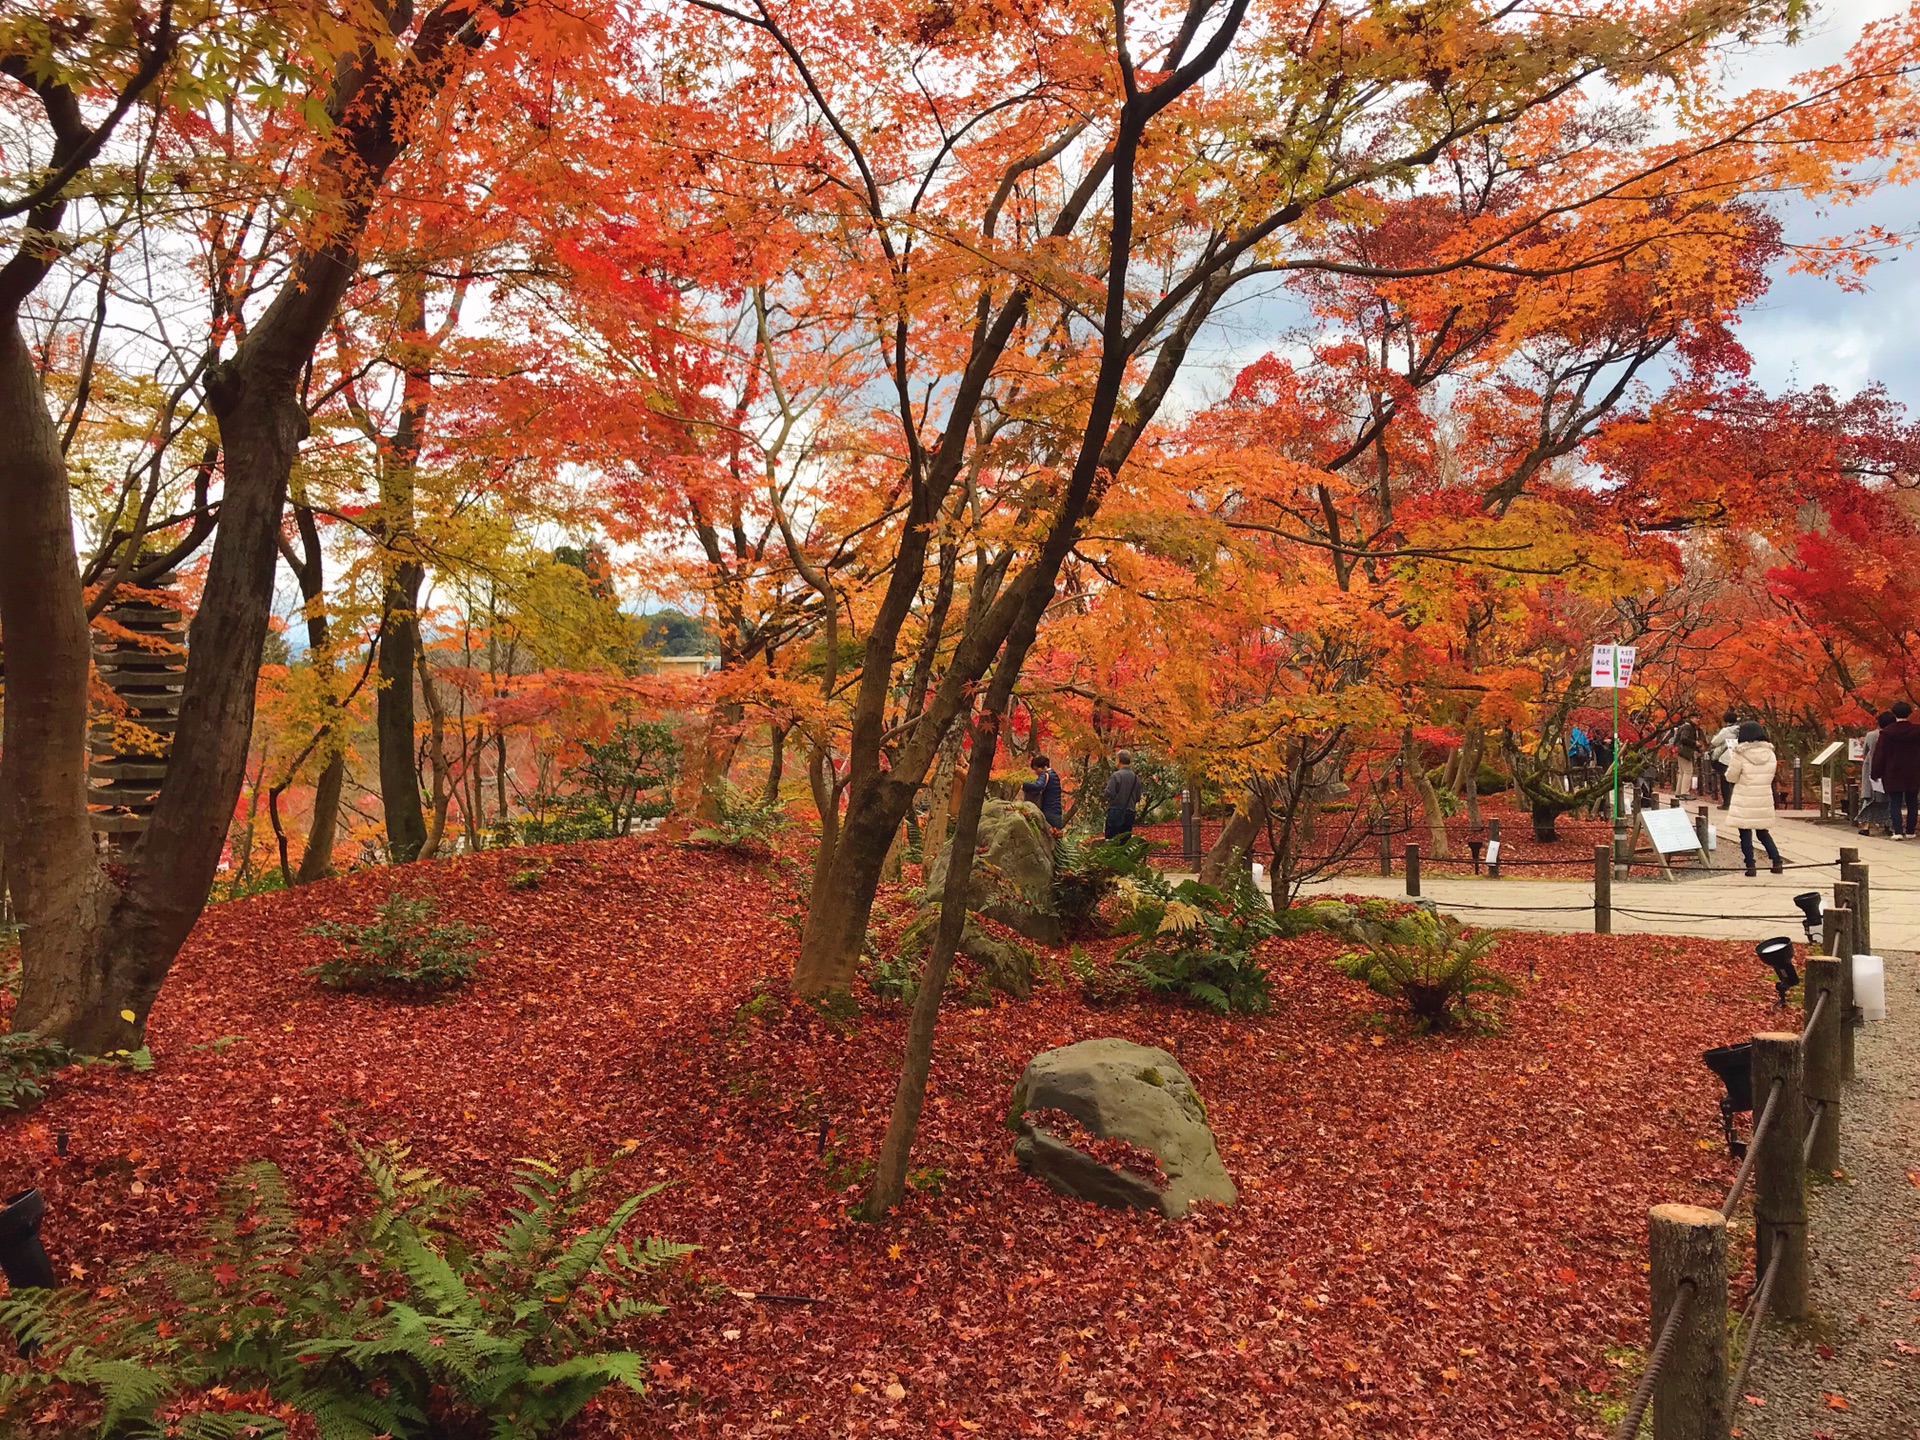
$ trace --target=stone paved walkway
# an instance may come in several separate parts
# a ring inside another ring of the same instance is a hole
[[[1816,889],[1830,898],[1840,846],[1856,846],[1871,875],[1873,944],[1879,950],[1920,950],[1920,842],[1896,843],[1883,838],[1861,837],[1848,828],[1783,816],[1772,831],[1786,861],[1795,866],[1777,877],[1765,871],[1750,879],[1743,875],[1735,836],[1723,836],[1714,855],[1715,869],[1669,882],[1652,875],[1613,882],[1614,929],[1615,933],[1666,933],[1758,941],[1776,933],[1802,937],[1793,894]],[[1593,886],[1590,880],[1528,879],[1522,872],[1497,879],[1451,875],[1423,875],[1422,894],[1466,922],[1479,925],[1572,932],[1592,931]],[[1303,893],[1350,893],[1389,896],[1404,895],[1404,878],[1350,875],[1308,886]]]

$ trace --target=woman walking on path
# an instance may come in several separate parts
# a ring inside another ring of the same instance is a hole
[[[1874,825],[1890,826],[1888,797],[1885,785],[1873,776],[1873,762],[1880,734],[1895,723],[1896,717],[1889,709],[1878,714],[1876,729],[1868,732],[1863,741],[1862,756],[1861,804],[1856,819],[1860,835],[1870,835]]]
[[[1896,722],[1879,733],[1869,767],[1870,778],[1880,782],[1887,791],[1891,839],[1900,841],[1914,836],[1916,819],[1920,817],[1920,725],[1912,720],[1913,708],[1907,701],[1898,701],[1890,708]]]
[[[1749,721],[1739,724],[1736,740],[1725,756],[1725,774],[1732,791],[1727,809],[1727,823],[1738,827],[1746,876],[1756,875],[1754,840],[1756,831],[1776,874],[1784,872],[1782,859],[1769,830],[1775,815],[1773,799],[1773,780],[1779,761],[1759,722]]]

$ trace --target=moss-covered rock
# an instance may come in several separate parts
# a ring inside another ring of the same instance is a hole
[[[1114,1207],[1154,1209],[1171,1218],[1183,1218],[1197,1200],[1235,1204],[1238,1192],[1222,1163],[1201,1100],[1182,1066],[1166,1051],[1117,1038],[1084,1041],[1042,1053],[1030,1061],[1015,1089],[1008,1124],[1019,1133],[1013,1150],[1021,1166],[1059,1192]],[[1059,1111],[1079,1124],[1094,1141],[1113,1140],[1153,1156],[1167,1180],[1164,1186],[1132,1169],[1109,1164],[1031,1118],[1044,1111]]]

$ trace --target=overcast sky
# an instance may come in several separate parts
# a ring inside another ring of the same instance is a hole
[[[1782,263],[1766,296],[1746,314],[1737,334],[1755,359],[1755,380],[1770,390],[1824,383],[1847,395],[1877,381],[1908,408],[1920,412],[1920,251],[1900,250],[1888,256],[1868,273],[1863,291],[1849,292],[1828,280],[1788,273]],[[1785,85],[1795,73],[1838,61],[1868,22],[1903,10],[1898,0],[1829,0],[1816,12],[1803,43],[1790,49],[1779,48],[1740,58],[1733,73],[1739,85]],[[1789,240],[1809,241],[1874,224],[1910,234],[1920,222],[1920,194],[1909,188],[1888,187],[1865,204],[1824,214],[1802,199],[1776,201]]]

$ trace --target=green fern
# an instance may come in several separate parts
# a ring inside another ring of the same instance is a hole
[[[285,1432],[268,1417],[194,1416],[192,1428],[164,1418],[180,1397],[215,1384],[266,1391],[276,1402],[310,1417],[321,1440],[369,1440],[483,1428],[502,1440],[529,1440],[553,1433],[609,1384],[644,1389],[642,1356],[628,1349],[597,1350],[601,1337],[663,1308],[651,1299],[655,1273],[693,1248],[653,1237],[630,1249],[618,1240],[652,1189],[624,1198],[600,1224],[581,1225],[607,1167],[587,1166],[565,1174],[545,1162],[524,1161],[514,1189],[523,1198],[476,1260],[446,1229],[467,1196],[409,1161],[404,1146],[357,1147],[375,1203],[370,1217],[320,1245],[304,1242],[283,1175],[270,1164],[251,1165],[222,1184],[219,1208],[204,1226],[204,1247],[190,1259],[156,1257],[96,1296],[73,1290],[31,1291],[0,1298],[0,1323],[40,1347],[40,1360],[27,1372],[0,1374],[0,1433],[52,1385],[79,1389],[98,1399],[103,1438],[225,1440],[252,1424],[260,1436]]]

